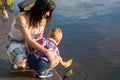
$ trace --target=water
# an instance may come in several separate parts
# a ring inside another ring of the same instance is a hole
[[[120,0],[53,0],[56,2],[57,6],[53,14],[53,16],[52,21],[50,25],[46,30],[45,36],[46,35],[48,30],[53,27],[60,27],[62,30],[64,35],[62,40],[59,46],[61,54],[64,60],[69,60],[67,59],[73,58],[73,64],[71,68],[72,70],[73,68],[73,74],[70,78],[70,80],[120,80],[120,44],[120,34],[119,36],[120,28],[120,4]],[[58,65],[58,70],[61,75],[63,75],[64,69],[63,67],[59,66]]]
[[[120,80],[120,34],[119,36],[120,28],[120,0],[53,0],[56,2],[57,6],[54,12],[53,17],[51,24],[49,28],[54,27],[60,27],[63,31],[64,36],[63,37],[62,41],[59,46],[61,54],[64,60],[68,59],[73,58],[74,61],[72,67],[73,71],[73,75],[70,78],[70,80]],[[61,74],[63,74],[64,70],[62,67],[58,68],[58,69]]]

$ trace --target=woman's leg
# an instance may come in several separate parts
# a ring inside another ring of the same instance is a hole
[[[10,54],[10,58],[12,63],[17,66],[16,69],[23,68],[27,67],[26,66],[26,62],[27,60],[26,51],[24,49],[20,48],[17,48],[13,50]],[[13,66],[13,68],[14,68],[14,67]]]

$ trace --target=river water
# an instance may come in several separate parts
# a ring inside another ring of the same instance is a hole
[[[53,0],[56,2],[57,6],[54,12],[52,21],[50,26],[53,27],[60,27],[63,31],[63,38],[59,46],[61,54],[64,60],[69,60],[67,59],[73,58],[73,64],[71,68],[73,69],[73,75],[71,75],[70,80],[120,80],[120,34],[119,36],[120,28],[120,0]],[[64,71],[60,70],[58,70],[62,73]]]
[[[70,76],[70,80],[120,80],[120,33],[119,35],[120,29],[120,0],[54,0],[57,6],[54,12],[53,13],[53,17],[50,25],[46,30],[45,37],[46,35],[48,30],[53,27],[60,27],[62,30],[64,35],[62,40],[60,44],[59,43],[60,53],[63,58],[63,60],[67,60],[71,58],[73,58],[73,65],[69,68],[73,70],[73,74]],[[62,76],[65,69],[63,67],[59,66],[57,67],[58,71]]]

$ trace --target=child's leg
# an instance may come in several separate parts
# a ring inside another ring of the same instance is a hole
[[[63,61],[63,60],[59,55],[60,63],[61,65],[65,67],[67,64],[67,63]]]
[[[51,63],[50,67],[43,71],[44,72],[50,71],[51,70],[55,68],[59,63],[59,59],[60,58],[56,57],[51,61]]]
[[[35,70],[37,70],[39,63],[38,64],[39,61],[34,54],[29,54],[27,60],[29,67]]]
[[[37,72],[37,76],[41,78],[51,77],[53,74],[51,71],[47,70],[50,66],[51,65],[51,62],[46,62],[45,60],[42,60],[42,59],[38,59],[38,61],[36,61],[38,63],[36,64],[36,72]],[[47,71],[46,70],[47,70]]]

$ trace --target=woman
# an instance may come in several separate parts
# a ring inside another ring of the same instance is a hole
[[[8,56],[9,54],[10,60],[14,65],[13,69],[14,68],[25,68],[26,66],[26,60],[27,54],[26,56],[27,51],[26,48],[25,43],[31,47],[32,47],[40,51],[41,51],[47,55],[48,55],[50,61],[51,60],[53,59],[52,53],[45,48],[44,48],[37,43],[37,42],[32,39],[32,37],[36,36],[37,37],[42,37],[44,32],[44,28],[49,25],[50,19],[51,21],[51,16],[53,11],[56,6],[54,2],[51,0],[36,0],[35,4],[34,5],[29,11],[25,11],[18,14],[14,20],[11,26],[11,30],[8,37],[8,41],[6,45]]]

